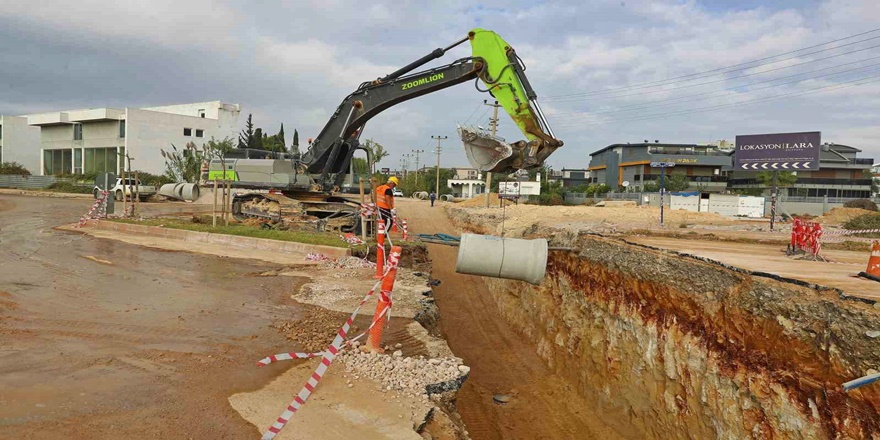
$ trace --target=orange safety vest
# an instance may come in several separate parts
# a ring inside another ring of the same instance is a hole
[[[394,201],[393,196],[386,196],[386,191],[391,189],[389,185],[385,184],[380,186],[376,190],[376,204],[379,208],[388,209],[394,209]]]

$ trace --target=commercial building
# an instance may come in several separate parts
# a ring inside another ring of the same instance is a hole
[[[119,173],[122,167],[120,157],[127,153],[132,159],[131,169],[158,174],[164,172],[165,162],[159,150],[169,150],[173,144],[179,148],[192,141],[199,147],[212,138],[219,140],[226,138],[237,139],[240,105],[214,101],[208,102],[145,108],[103,108],[62,111],[28,115],[27,120],[30,126],[39,128],[39,148],[35,151],[15,151],[17,156],[28,155],[29,163],[38,163],[39,174],[50,175],[113,172]]]
[[[731,161],[730,152],[713,145],[683,144],[674,144],[645,141],[641,143],[613,144],[592,153],[588,170],[591,174],[590,183],[606,184],[614,189],[624,186],[625,181],[632,190],[640,190],[646,182],[660,179],[660,169],[650,167],[651,162],[670,162],[676,164],[674,171],[685,174],[692,183],[689,189],[707,192],[720,192],[725,190],[727,186],[726,169],[729,169]]]
[[[820,156],[820,170],[804,170],[796,171],[798,180],[794,184],[782,189],[788,197],[820,197],[841,198],[867,198],[872,196],[872,182],[871,169],[875,159],[856,157],[862,151],[850,146],[832,143],[825,143],[821,145]],[[755,172],[732,170],[730,177],[729,188],[733,190],[740,189],[758,189],[769,195],[771,189],[757,180]]]
[[[27,118],[14,116],[0,115],[0,162],[17,162],[33,173],[38,173],[40,162],[40,129],[29,126]]]

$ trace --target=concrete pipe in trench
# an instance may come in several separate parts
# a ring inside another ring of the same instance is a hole
[[[477,234],[463,234],[461,238],[455,272],[460,273],[525,281],[531,284],[539,285],[545,277],[548,257],[548,243],[546,239],[540,239],[530,240],[506,238]]]

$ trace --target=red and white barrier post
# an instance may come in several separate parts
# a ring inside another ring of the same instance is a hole
[[[377,228],[377,243],[376,266],[376,273],[375,278],[378,279],[382,278],[384,274],[385,252],[384,248],[385,242],[385,221],[381,218],[377,220],[378,227]]]
[[[390,295],[393,290],[397,269],[402,249],[400,246],[392,246],[388,261],[389,267],[388,272],[382,280],[380,294],[374,316],[374,325],[368,335],[366,346],[367,350],[371,352],[381,352],[385,351],[381,347],[382,337],[386,320],[382,318],[392,306]]]
[[[401,220],[402,229],[403,233],[403,238],[402,236],[403,241],[407,241],[408,239],[408,232],[407,221],[405,218]]]

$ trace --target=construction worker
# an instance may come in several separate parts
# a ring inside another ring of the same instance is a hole
[[[377,204],[379,218],[383,219],[385,223],[386,231],[391,231],[393,226],[393,219],[395,215],[393,189],[398,185],[399,181],[397,177],[390,176],[387,183],[376,188],[376,206]]]

